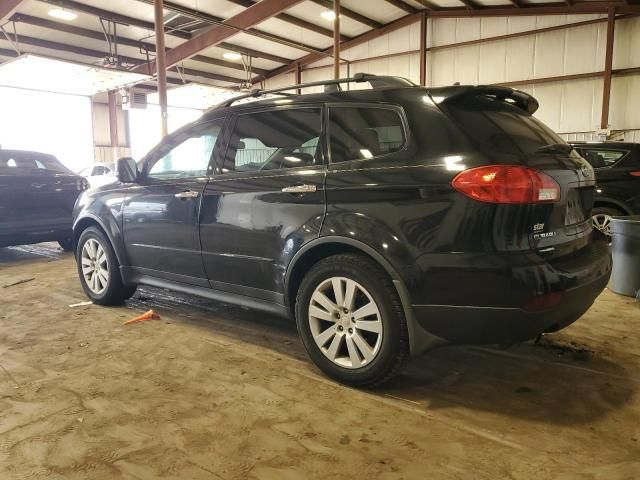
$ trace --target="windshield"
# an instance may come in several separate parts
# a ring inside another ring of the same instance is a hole
[[[567,144],[564,140],[539,120],[510,103],[487,96],[470,96],[461,98],[443,105],[443,109],[475,140],[501,153],[512,154],[532,154],[547,146],[555,144]]]

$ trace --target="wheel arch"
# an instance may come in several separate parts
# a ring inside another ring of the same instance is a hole
[[[402,282],[401,277],[389,261],[369,245],[353,239],[335,236],[328,236],[319,238],[308,243],[300,249],[292,259],[288,266],[285,278],[285,303],[293,317],[295,306],[295,300],[298,288],[306,272],[319,261],[333,255],[343,253],[358,253],[367,256],[383,268],[394,282]]]
[[[614,199],[606,197],[607,198],[596,198],[594,202],[593,208],[603,207],[607,208],[611,208],[622,211],[625,215],[633,215],[633,212],[623,203]]]
[[[113,250],[120,265],[126,265],[123,261],[122,254],[116,246],[115,243],[109,234],[107,229],[103,223],[99,219],[92,215],[87,215],[76,220],[73,227],[73,249],[76,250],[79,239],[83,231],[92,226],[97,227],[105,236],[110,243]]]

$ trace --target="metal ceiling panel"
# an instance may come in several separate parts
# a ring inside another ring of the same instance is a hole
[[[332,39],[324,35],[291,24],[285,21],[275,18],[271,18],[256,25],[256,28],[262,31],[276,35],[283,36],[283,32],[286,32],[286,38],[289,40],[311,46],[320,49],[325,49],[332,45]]]
[[[348,0],[341,0],[340,5],[370,18],[380,23],[384,24],[397,19],[407,14],[407,13],[395,7],[389,3],[383,0],[376,1]]]
[[[322,12],[327,11],[324,7],[310,1],[305,1],[288,9],[287,13],[310,22],[315,23],[331,30],[333,22],[321,16]],[[340,29],[343,34],[354,37],[371,29],[370,27],[342,15],[340,19]]]

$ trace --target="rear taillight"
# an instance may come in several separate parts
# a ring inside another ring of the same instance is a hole
[[[629,172],[630,175],[636,177],[640,177],[640,171],[633,171]]]
[[[560,199],[560,187],[554,179],[539,171],[527,167],[510,165],[490,165],[469,169],[458,174],[452,181],[452,185],[455,189],[473,199],[483,202],[505,204],[523,204],[532,203],[555,202]]]

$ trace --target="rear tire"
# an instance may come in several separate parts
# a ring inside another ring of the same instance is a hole
[[[357,254],[338,254],[320,261],[306,274],[299,288],[296,303],[296,320],[299,334],[312,361],[328,376],[344,384],[356,387],[369,388],[377,386],[389,380],[400,371],[408,357],[409,347],[406,319],[396,290],[386,272],[377,264],[367,257]]]
[[[101,230],[95,227],[90,227],[83,231],[80,236],[76,250],[76,262],[81,285],[86,294],[93,303],[101,305],[114,305],[121,304],[135,293],[137,286],[127,286],[123,284],[118,261],[110,242]]]
[[[616,216],[620,216],[624,215],[624,213],[614,208],[608,207],[595,207],[592,211],[592,220],[594,229],[603,235],[611,242],[611,234],[610,225],[611,217]]]

